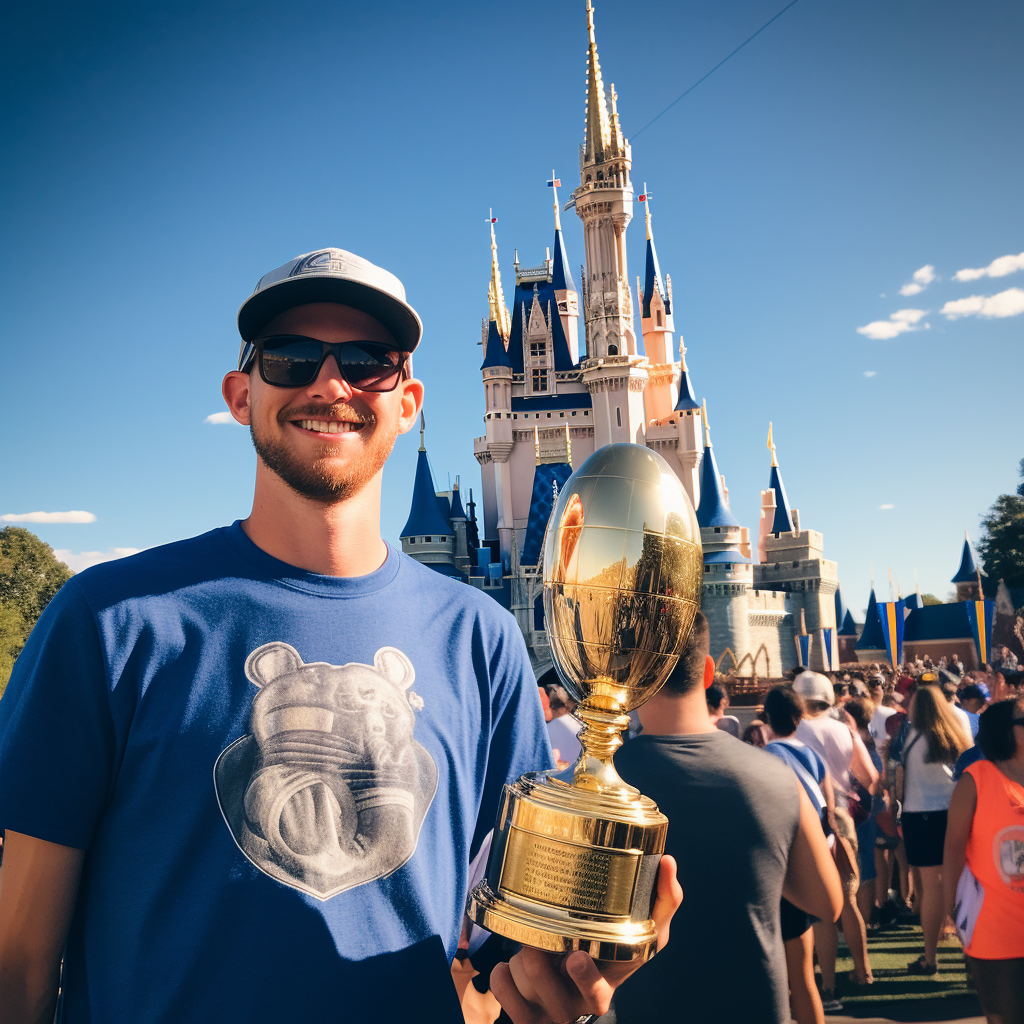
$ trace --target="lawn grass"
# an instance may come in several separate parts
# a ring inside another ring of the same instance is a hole
[[[923,937],[917,918],[904,920],[878,934],[868,936],[869,956],[875,981],[871,986],[861,986],[847,980],[847,974],[853,971],[853,962],[845,943],[841,943],[837,963],[837,994],[844,1006],[843,1015],[856,1018],[881,1017],[903,1022],[952,1020],[981,1014],[977,996],[968,978],[961,946],[955,938],[942,941],[937,952],[938,974],[930,976],[911,975],[907,971],[907,963],[923,954]]]

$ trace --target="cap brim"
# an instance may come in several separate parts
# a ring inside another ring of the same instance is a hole
[[[267,287],[251,296],[239,309],[237,321],[242,341],[250,341],[258,337],[267,323],[285,310],[309,303],[330,302],[351,306],[372,316],[382,324],[394,337],[400,351],[413,352],[422,337],[422,322],[412,307],[388,293],[361,282],[305,274],[300,277],[288,278]]]

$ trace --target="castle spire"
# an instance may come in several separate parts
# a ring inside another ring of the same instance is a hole
[[[665,307],[664,311],[667,319],[672,314],[671,299],[664,285],[653,237],[650,204],[651,194],[644,182],[644,191],[638,199],[645,204],[646,234],[646,268],[643,295],[642,318],[651,318],[651,302],[656,290],[661,297]]]
[[[421,413],[421,439],[414,481],[412,501],[408,519],[400,536],[401,538],[431,536],[450,536],[453,532],[439,505],[423,440],[425,425],[425,421]]]
[[[606,152],[611,146],[611,130],[595,37],[594,18],[594,10],[591,0],[587,0],[586,10],[589,40],[588,47],[588,69],[586,122],[584,162],[588,165],[604,162]]]
[[[769,438],[769,450],[771,454],[771,464],[769,489],[774,490],[776,503],[774,521],[770,532],[776,534],[793,532],[794,528],[787,495],[781,477],[778,466],[775,447],[772,441],[770,423]]]
[[[569,266],[562,233],[557,189],[561,184],[561,179],[556,176],[552,169],[552,178],[546,183],[553,189],[554,199],[555,231],[552,264],[552,286],[556,291],[563,290],[576,292]]]
[[[497,254],[497,249],[494,225],[497,221],[490,209],[488,221],[490,228],[490,238],[492,262],[491,267],[491,275],[488,294],[489,302],[489,319],[497,324],[499,332],[503,340],[507,341],[510,331],[511,321],[504,297]]]

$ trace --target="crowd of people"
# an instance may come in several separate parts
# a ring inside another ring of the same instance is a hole
[[[1024,729],[1024,682],[1012,651],[997,647],[992,665],[972,674],[957,657],[910,660],[895,670],[879,665],[829,675],[799,670],[788,684],[772,689],[743,733],[744,741],[782,759],[792,768],[819,811],[842,884],[843,906],[839,922],[854,962],[854,971],[845,984],[854,988],[874,984],[866,937],[912,915],[920,915],[924,951],[905,966],[909,975],[936,975],[937,947],[944,931],[959,933],[969,969],[990,1022],[1024,1021]],[[821,1020],[824,1013],[842,1010],[834,977],[838,934],[834,923],[821,919],[809,927],[821,977],[820,993],[805,979],[812,977],[811,938],[787,933],[785,914],[783,923],[793,1015],[801,1023]],[[709,712],[722,703],[709,699]]]

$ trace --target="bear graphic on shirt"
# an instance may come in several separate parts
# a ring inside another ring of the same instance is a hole
[[[216,790],[223,815],[239,848],[257,868],[279,881],[323,899],[394,872],[413,855],[427,810],[437,787],[437,767],[425,748],[414,739],[415,714],[424,704],[410,688],[415,674],[410,659],[396,647],[378,649],[373,664],[304,663],[296,650],[284,642],[272,642],[255,649],[245,661],[245,675],[259,690],[253,701],[248,733],[221,752],[215,767]]]

